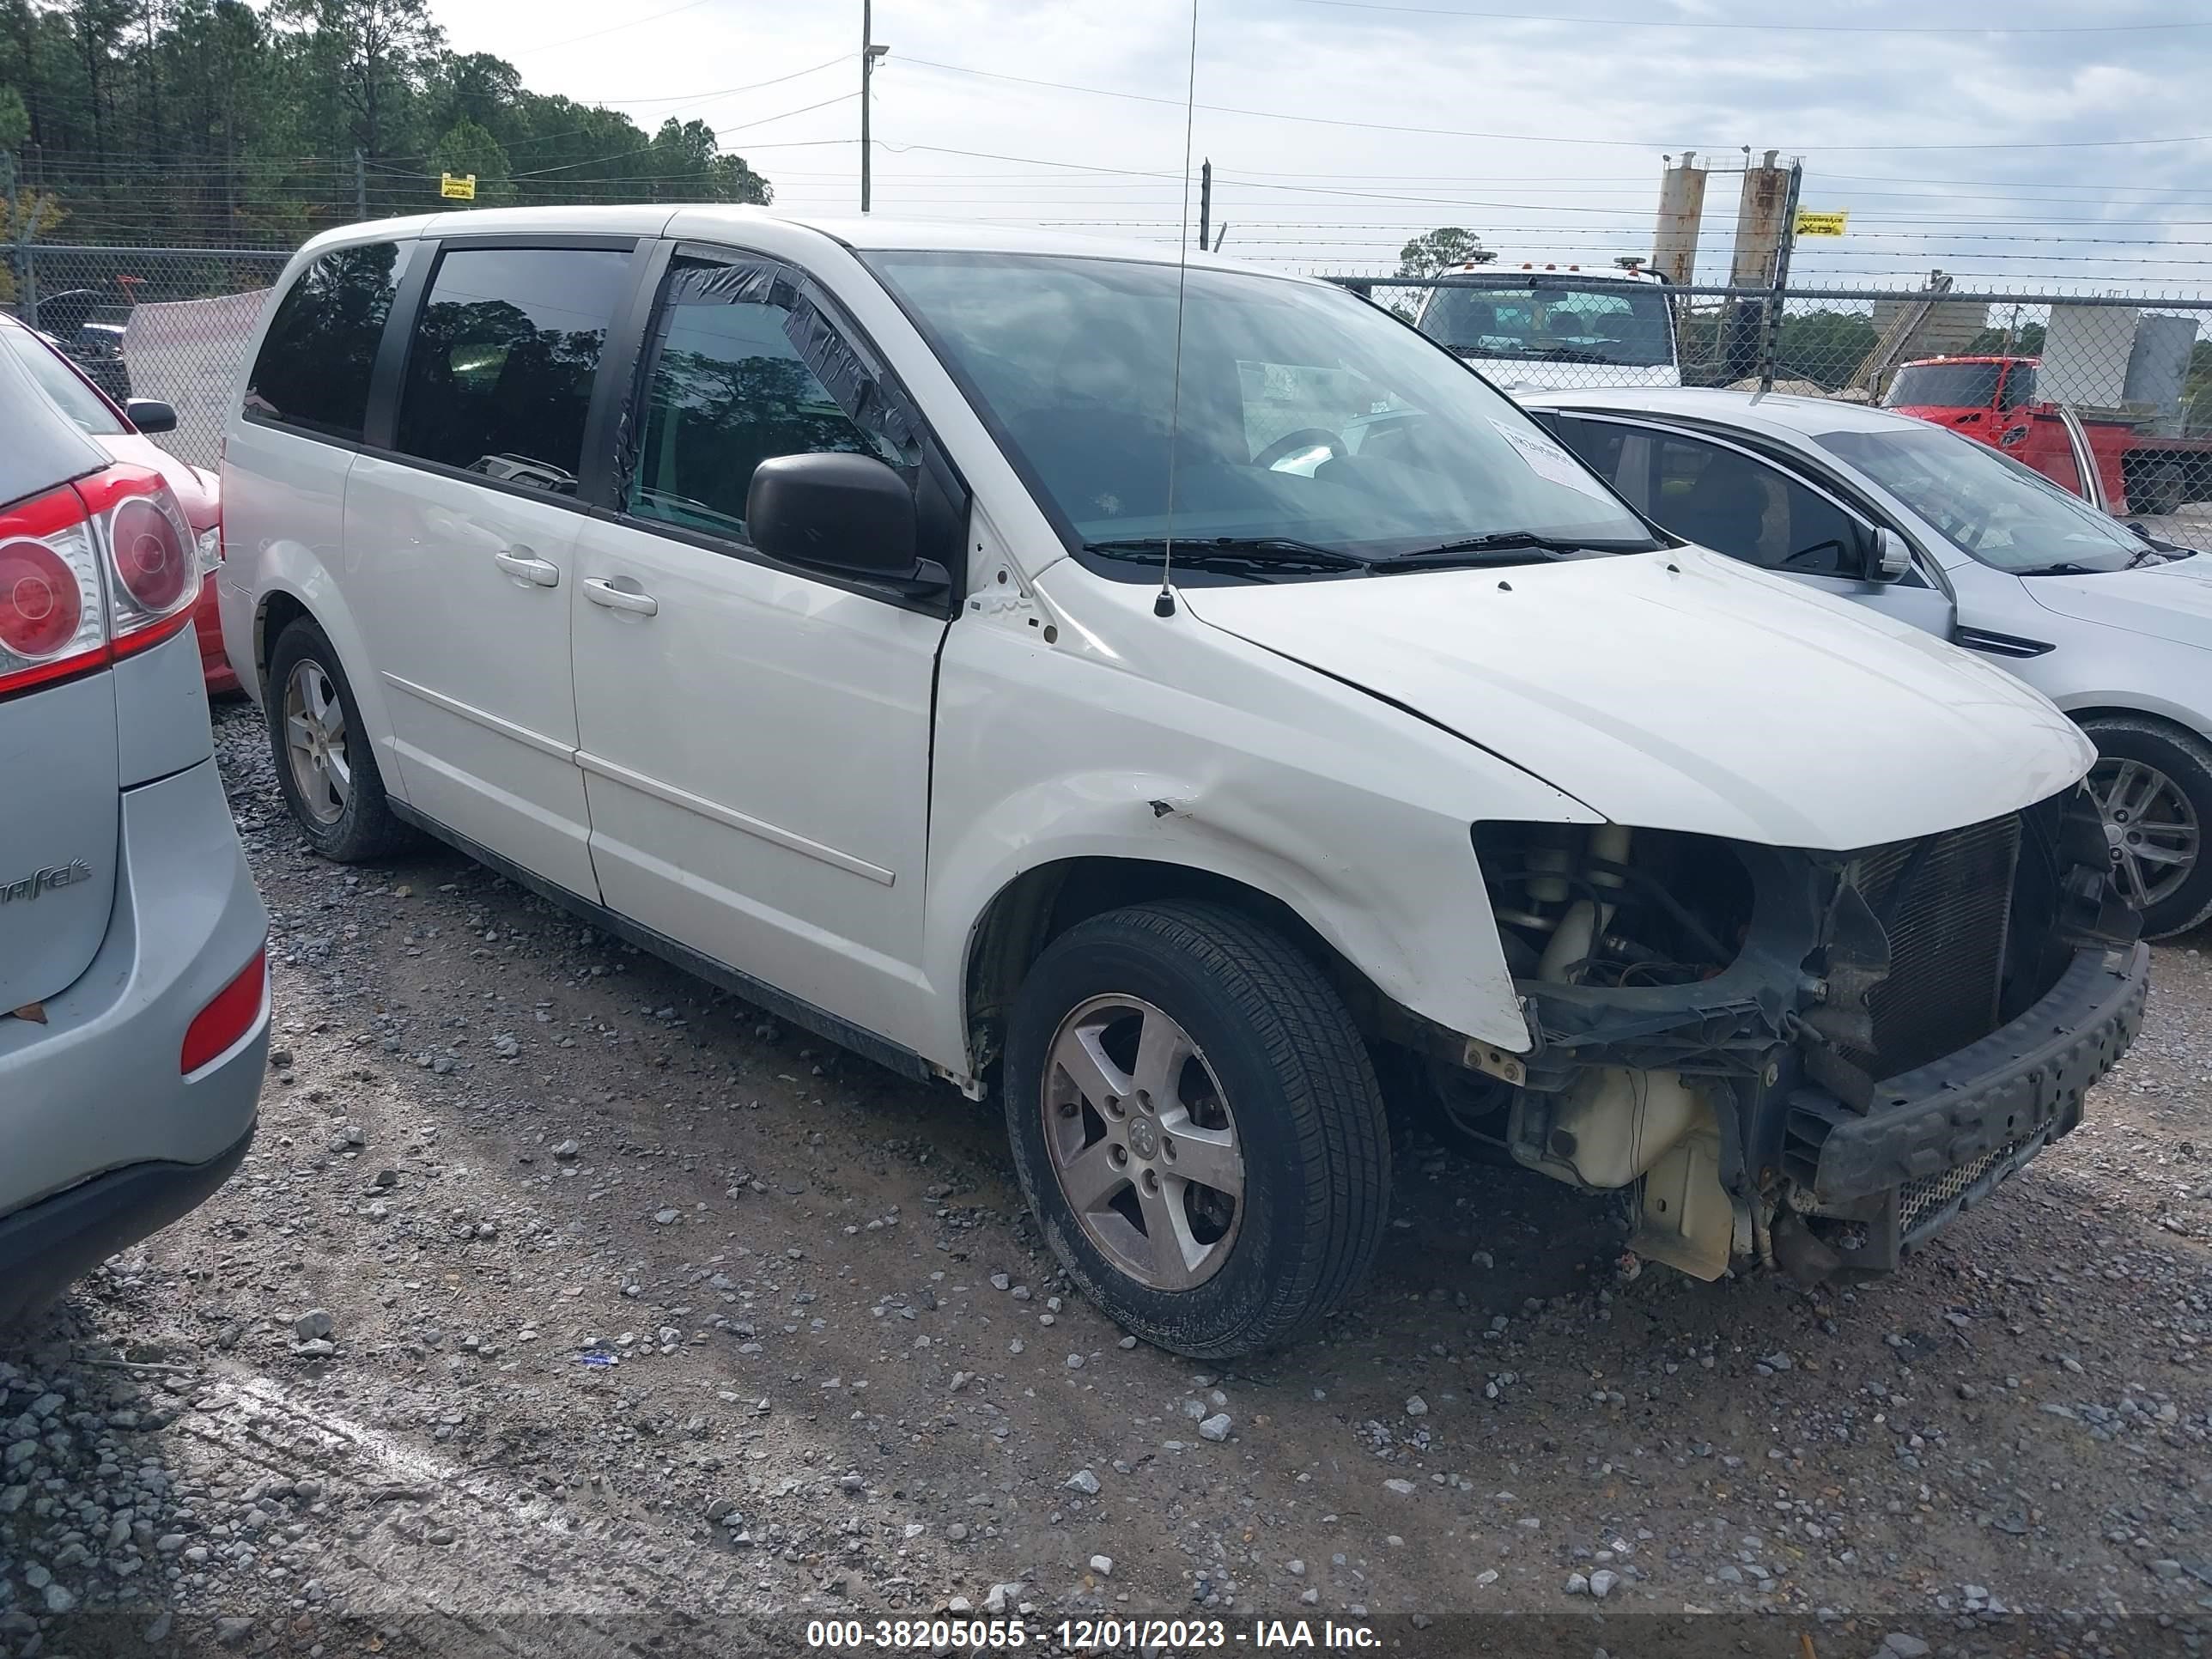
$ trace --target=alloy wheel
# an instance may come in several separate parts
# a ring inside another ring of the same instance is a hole
[[[327,671],[313,659],[302,659],[295,665],[285,684],[283,724],[287,757],[295,792],[304,808],[319,824],[335,824],[343,815],[351,790],[351,775],[346,752],[347,726],[343,708]]]
[[[1230,1103],[1201,1051],[1179,1023],[1159,1008],[1132,996],[1109,995],[1089,999],[1065,1018],[1050,1044],[1041,1090],[1045,1143],[1062,1194],[1090,1241],[1121,1272],[1153,1290],[1189,1291],[1212,1277],[1229,1258],[1243,1214],[1243,1158]]]
[[[2142,762],[2122,758],[2100,759],[2090,774],[2089,786],[2100,810],[2114,875],[2125,900],[2141,911],[2177,892],[2193,873],[2200,850],[2201,828],[2194,807],[2179,785],[2165,773]]]

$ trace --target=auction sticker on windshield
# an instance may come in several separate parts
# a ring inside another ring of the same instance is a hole
[[[1534,432],[1521,429],[1492,417],[1489,422],[1532,471],[1547,481],[1573,488],[1600,499],[1611,501],[1607,492],[1589,471],[1565,450]]]

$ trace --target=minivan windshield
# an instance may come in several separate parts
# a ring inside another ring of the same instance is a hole
[[[1440,287],[1432,290],[1419,319],[1421,331],[1465,356],[1642,367],[1673,364],[1668,299],[1659,288],[1629,283],[1576,286],[1565,280],[1547,277],[1510,287]]]
[[[1188,270],[1178,394],[1176,266],[1107,258],[957,252],[887,252],[866,256],[923,331],[1025,476],[1079,546],[1123,557],[1172,533],[1178,560],[1214,542],[1255,580],[1340,575],[1361,565],[1483,540],[1483,556],[1533,562],[1564,548],[1630,551],[1659,544],[1625,504],[1516,406],[1443,351],[1370,303],[1316,283],[1212,269]]]
[[[2082,574],[2124,569],[2141,560],[2148,544],[2133,532],[2021,464],[1980,443],[1938,428],[1912,429],[1901,424],[1897,430],[1841,430],[1820,435],[1815,441],[1884,488],[1978,562],[2021,575]]]

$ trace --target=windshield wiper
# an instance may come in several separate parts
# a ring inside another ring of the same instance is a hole
[[[2014,574],[2023,576],[2074,576],[2110,573],[2074,562],[2058,562],[2051,564],[2017,570]]]
[[[1369,568],[1380,573],[1441,566],[1525,563],[1534,562],[1527,556],[1536,555],[1539,561],[1567,559],[1589,553],[1609,554],[1653,550],[1660,544],[1655,542],[1563,538],[1526,531],[1507,531],[1467,538],[1373,562]]]
[[[1142,562],[1164,562],[1171,551],[1174,563],[1200,568],[1237,571],[1262,569],[1277,574],[1310,574],[1365,569],[1368,562],[1340,550],[1288,538],[1182,538],[1150,537],[1085,542],[1085,551]]]

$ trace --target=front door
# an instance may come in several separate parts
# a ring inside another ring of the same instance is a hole
[[[1658,425],[1567,415],[1551,422],[1562,439],[1650,518],[1678,537],[1885,613],[1911,626],[1948,639],[1955,622],[1952,597],[1917,565],[1899,580],[1869,581],[1857,573],[1861,513],[1841,501],[1830,490],[1737,445]]]
[[[370,578],[358,583],[369,659],[381,676],[410,805],[432,819],[573,892],[595,896],[569,660],[569,609],[577,535],[586,521],[577,491],[600,355],[615,314],[631,289],[633,251],[603,247],[472,246],[455,241],[441,251],[411,335],[390,446],[361,455],[349,478],[345,506],[345,562]]]
[[[571,601],[579,757],[592,822],[591,853],[605,902],[621,914],[843,1019],[915,1047],[927,1001],[921,958],[934,671],[946,618],[862,584],[770,563],[747,541],[744,514],[753,468],[769,458],[823,450],[876,454],[915,482],[920,455],[908,421],[884,417],[884,380],[793,274],[772,262],[701,253],[672,260],[644,348],[642,386],[616,481],[617,515],[586,523],[573,561],[578,579]],[[836,360],[836,395],[817,371]]]

